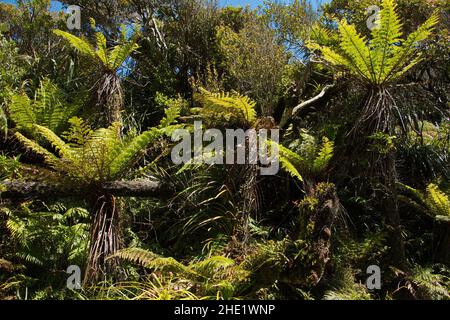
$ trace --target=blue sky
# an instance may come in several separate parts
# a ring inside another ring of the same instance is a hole
[[[264,2],[263,0],[219,0],[222,5],[228,5],[239,6],[237,5],[244,6],[249,5],[252,7],[256,7]],[[54,9],[58,9],[60,7],[59,6],[56,1],[52,1],[52,5]],[[13,3],[17,2],[14,0],[0,0],[0,2]],[[326,0],[322,0],[322,2],[327,2]],[[317,1],[312,1],[313,3]]]
[[[258,6],[258,5],[263,3],[263,0],[220,0],[221,4],[224,5],[232,5],[236,6],[239,5],[244,6],[248,4],[254,7]],[[13,3],[17,2],[14,0],[0,0],[0,2]],[[54,4],[54,7],[56,8],[59,6],[56,4]]]

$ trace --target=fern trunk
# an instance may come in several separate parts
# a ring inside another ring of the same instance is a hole
[[[384,164],[383,174],[385,179],[385,186],[388,192],[387,198],[385,200],[384,210],[385,214],[385,220],[392,261],[393,265],[404,270],[407,268],[407,263],[405,250],[401,227],[401,220],[399,211],[398,196],[396,186],[397,178],[395,160],[395,154],[392,152],[383,160]]]
[[[304,286],[305,284],[310,288],[316,286],[324,276],[331,258],[331,251],[332,229],[340,209],[340,201],[336,191],[335,185],[330,183],[309,183],[304,185],[307,196],[299,205],[300,221],[295,237],[297,241],[303,241],[303,248],[294,248],[297,255],[293,262],[292,266],[284,275],[285,282]]]
[[[97,198],[93,207],[95,213],[92,220],[90,235],[91,242],[90,245],[88,260],[84,282],[86,284],[93,284],[99,281],[103,277],[107,275],[113,275],[117,270],[118,266],[118,262],[117,258],[108,258],[122,248],[121,233],[120,208],[116,198],[109,194],[104,194]]]
[[[398,198],[396,186],[397,181],[396,160],[395,149],[390,149],[384,154],[376,154],[373,161],[374,167],[378,167],[383,182],[387,192],[386,198],[384,199],[385,225],[388,236],[391,257],[393,265],[401,269],[406,269],[407,265],[405,249],[401,229],[401,220],[399,211]],[[395,135],[395,128],[396,122],[394,112],[396,105],[395,101],[387,89],[383,87],[370,87],[360,118],[355,128],[357,133],[363,136],[368,137],[380,132],[390,136]]]

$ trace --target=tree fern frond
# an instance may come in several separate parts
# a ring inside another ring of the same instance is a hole
[[[146,250],[139,248],[129,248],[120,250],[109,258],[115,258],[115,257],[134,263],[138,264],[146,268],[158,270],[163,271],[168,271],[186,273],[193,273],[187,267],[172,258],[165,258]]]
[[[72,154],[71,153],[70,147],[59,137],[51,130],[46,127],[38,125],[33,126],[35,127],[39,134],[43,137],[57,150],[61,157],[64,157],[70,159]]]
[[[91,46],[91,44],[84,40],[67,32],[60,30],[54,30],[53,32],[57,35],[62,37],[66,40],[77,50],[81,53],[88,56],[93,59],[97,56],[95,49]]]
[[[111,70],[115,70],[122,66],[122,65],[130,55],[139,49],[139,45],[133,41],[129,41],[124,44],[115,46],[112,50],[110,50],[108,55],[109,55],[108,59],[109,63],[108,65]]]
[[[165,109],[165,115],[163,119],[161,121],[159,127],[161,129],[168,127],[173,124],[175,124],[180,116],[181,110],[181,105],[179,104],[174,103]]]
[[[372,40],[370,45],[371,49],[372,60],[374,65],[374,71],[376,78],[376,80],[379,84],[384,78],[385,64],[394,51],[394,47],[399,45],[402,32],[402,25],[396,11],[396,5],[394,0],[383,0],[382,3],[383,8],[379,14],[379,27],[372,30]]]
[[[33,264],[39,266],[43,266],[44,264],[44,262],[40,259],[39,258],[34,256],[29,253],[23,252],[18,252],[17,251],[16,256],[28,263]]]
[[[161,131],[156,129],[152,129],[141,134],[133,139],[124,146],[122,147],[120,152],[111,163],[111,176],[115,177],[123,173],[130,165],[133,160],[135,160],[138,154],[144,152],[148,144],[155,140],[162,135]]]
[[[367,40],[363,36],[359,35],[354,26],[348,24],[344,19],[338,24],[339,28],[341,44],[341,47],[346,54],[346,55],[350,57],[353,64],[360,73],[367,79],[371,81],[375,81],[370,51],[367,45]]]
[[[279,161],[283,169],[293,177],[296,178],[303,182],[303,178],[299,171],[302,166],[304,159],[297,154],[291,150],[275,142],[270,140],[267,144],[277,144]]]
[[[237,117],[249,123],[253,123],[256,119],[256,109],[255,111],[256,102],[247,97],[235,92],[231,93],[212,93],[200,87],[201,96],[200,94],[200,99],[203,103],[203,108],[198,109],[199,112],[204,115],[216,115],[221,116],[227,120]]]
[[[327,138],[325,136],[323,139],[322,145],[319,151],[318,155],[314,161],[313,165],[313,169],[317,172],[324,170],[327,165],[328,165],[334,154],[334,143]]]
[[[190,267],[191,268],[200,274],[206,275],[207,274],[215,273],[221,269],[226,269],[226,268],[234,266],[235,264],[234,260],[221,256],[214,256],[199,262],[191,264]]]
[[[429,208],[433,211],[436,216],[445,216],[450,217],[450,199],[446,194],[439,190],[438,186],[434,184],[430,184],[427,188],[427,203]]]
[[[95,33],[96,43],[97,47],[96,54],[100,60],[101,62],[102,60],[103,65],[108,66],[110,62],[109,61],[108,56],[107,41],[105,36],[101,32],[97,32]]]
[[[439,15],[438,11],[435,11],[430,18],[419,27],[416,31],[412,32],[402,44],[401,47],[396,50],[393,55],[386,63],[385,78],[384,82],[388,82],[396,79],[403,75],[406,71],[410,69],[414,64],[410,63],[409,67],[404,71],[402,73],[402,69],[406,69],[404,67],[410,60],[415,58],[415,53],[418,49],[417,44],[422,41],[423,41],[429,37],[438,23],[439,21]],[[418,63],[418,61],[414,59],[414,63]]]
[[[11,120],[14,122],[18,130],[23,130],[28,132],[31,131],[33,126],[36,122],[36,115],[33,111],[31,101],[25,93],[17,94],[12,96],[11,101],[8,108],[9,110]]]
[[[55,163],[53,162],[57,160],[57,157],[46,149],[41,146],[37,143],[27,138],[17,131],[15,134],[16,139],[27,149],[31,151],[32,151],[38,155],[43,157],[46,162],[50,164]]]
[[[348,59],[336,52],[330,48],[325,46],[321,46],[315,43],[310,43],[307,45],[310,50],[318,50],[322,55],[325,60],[333,65],[339,66],[340,65],[345,67],[355,72],[356,73],[358,73],[358,71],[352,63],[352,62],[348,60]]]

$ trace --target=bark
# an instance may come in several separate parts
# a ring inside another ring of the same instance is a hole
[[[86,188],[72,185],[52,184],[37,182],[29,182],[14,181],[10,182],[0,182],[0,199],[9,199],[13,200],[30,199],[46,199],[70,197],[86,197]],[[161,198],[170,196],[174,193],[169,186],[162,185],[156,182],[143,180],[135,181],[116,181],[104,183],[99,186],[100,189],[113,196],[130,197],[156,197]]]
[[[390,248],[391,262],[394,266],[403,270],[407,270],[407,263],[405,250],[401,227],[401,221],[398,203],[398,196],[396,186],[396,174],[395,157],[392,151],[384,160],[385,164],[384,177],[385,175],[385,185],[389,193],[388,197],[385,201],[385,212],[386,226]]]
[[[316,96],[300,104],[294,108],[292,112],[292,116],[294,116],[302,110],[312,105],[321,99],[327,94],[329,90],[335,87],[335,84],[331,84],[333,85],[328,85],[324,87],[322,91]]]
[[[104,194],[95,196],[91,199],[96,199],[93,208],[94,215],[92,219],[90,234],[90,244],[87,267],[85,273],[84,284],[89,285],[94,284],[102,280],[102,277],[109,275],[117,275],[118,271],[119,261],[115,258],[109,258],[122,248],[122,233],[120,211],[120,205],[115,197],[110,194]]]

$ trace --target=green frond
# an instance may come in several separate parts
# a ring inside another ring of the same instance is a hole
[[[402,25],[396,11],[396,6],[394,0],[383,0],[382,5],[383,7],[379,14],[379,27],[372,30],[372,38],[370,46],[371,48],[371,54],[377,83],[381,83],[385,77],[386,63],[392,55],[394,51],[394,48],[400,44],[402,33]]]
[[[109,66],[108,52],[107,43],[106,37],[101,32],[97,32],[95,33],[96,43],[97,47],[96,54],[100,60],[105,66]]]
[[[273,141],[268,141],[268,144],[277,144],[279,156],[279,161],[283,169],[293,177],[303,181],[303,178],[299,171],[302,166],[304,159],[297,154],[291,150]]]
[[[15,254],[17,257],[30,264],[33,264],[39,266],[43,266],[44,264],[44,262],[40,259],[28,253],[24,252],[19,252]]]
[[[33,126],[36,122],[36,115],[33,111],[31,101],[25,93],[17,94],[12,96],[11,101],[9,105],[9,111],[11,120],[14,122],[18,130],[29,132],[31,131]]]
[[[403,184],[399,184],[399,187],[408,195],[407,197],[401,196],[400,197],[405,203],[414,207],[420,211],[437,220],[443,221],[447,221],[450,217],[450,200],[448,195],[441,191],[437,185],[433,184],[429,184],[424,193],[411,187]]]
[[[221,269],[225,269],[234,266],[235,264],[234,260],[221,256],[214,256],[199,262],[191,264],[190,267],[191,268],[200,274],[207,275],[205,274],[213,273],[213,274]]]
[[[67,141],[72,142],[79,146],[85,145],[93,133],[92,129],[84,122],[84,120],[78,117],[73,117],[68,121],[70,125],[69,131],[64,134],[63,136]]]
[[[36,128],[37,132],[49,142],[58,152],[61,157],[70,158],[71,156],[71,152],[70,147],[66,145],[66,143],[51,130],[46,127],[38,125],[33,126]]]
[[[81,53],[88,56],[93,59],[97,56],[96,51],[87,41],[62,30],[54,30],[53,33],[63,38],[70,43],[72,47],[73,47]]]
[[[122,66],[122,65],[130,55],[139,49],[139,45],[133,41],[129,41],[124,44],[115,46],[112,50],[109,51],[108,56],[108,65],[111,70],[115,70]]]
[[[177,103],[174,103],[165,109],[165,115],[163,119],[161,121],[159,127],[161,129],[168,127],[171,125],[175,124],[180,116],[181,110],[182,109],[181,105]]]
[[[342,49],[349,58],[350,56],[351,61],[355,68],[362,76],[370,81],[375,81],[371,56],[369,48],[367,44],[367,40],[357,32],[355,26],[348,24],[344,19],[337,25],[339,26],[340,38],[341,42],[340,43]]]
[[[36,124],[47,127],[55,132],[64,127],[69,119],[77,110],[79,106],[75,104],[63,104],[63,95],[60,89],[48,79],[42,79],[34,95],[34,99],[30,99],[25,93],[12,94],[9,109],[10,116],[15,125],[18,130],[26,133],[33,134],[34,130],[33,126]]]
[[[319,45],[311,42],[306,45],[311,50],[315,50],[319,51],[322,55],[323,59],[329,63],[336,66],[343,66],[350,70],[354,71],[356,74],[358,71],[352,63],[352,62],[329,47]]]
[[[438,11],[435,11],[430,18],[415,31],[410,34],[400,47],[395,50],[393,56],[386,62],[386,70],[384,71],[385,77],[385,83],[399,78],[416,64],[420,61],[415,55],[418,48],[418,43],[427,39],[432,33],[439,20],[439,15]],[[409,67],[405,67],[403,67],[409,63]]]
[[[322,145],[319,151],[318,155],[314,161],[313,165],[314,171],[319,172],[325,169],[329,163],[329,162],[332,158],[334,153],[334,143],[327,138],[325,136],[323,139]]]
[[[187,267],[172,258],[165,258],[146,250],[139,248],[129,248],[120,250],[109,258],[114,258],[116,257],[142,266],[146,268],[162,271],[166,271],[186,273],[191,273]]]
[[[256,119],[256,112],[255,108],[256,104],[253,100],[236,92],[230,93],[212,93],[200,87],[201,96],[200,94],[200,100],[203,104],[203,108],[198,108],[197,110],[202,116],[222,117],[226,120],[229,120],[237,118],[245,121],[248,123],[253,123]]]
[[[130,165],[136,159],[139,154],[144,152],[149,144],[154,141],[161,136],[162,132],[156,129],[152,129],[141,134],[133,139],[124,146],[122,146],[120,152],[111,163],[111,176],[114,177],[123,174]]]
[[[54,154],[53,154],[46,149],[41,146],[37,143],[27,138],[17,131],[15,134],[16,139],[27,149],[31,151],[40,156],[42,156],[47,163],[52,163],[57,160],[57,159]]]
[[[445,193],[440,190],[438,186],[434,184],[430,184],[427,188],[427,203],[429,208],[434,212],[436,216],[445,216],[450,217],[450,201],[449,197]]]

